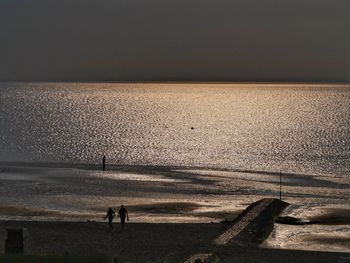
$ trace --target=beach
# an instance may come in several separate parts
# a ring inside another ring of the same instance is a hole
[[[27,255],[48,256],[62,256],[66,259],[79,256],[100,258],[107,262],[181,262],[185,263],[204,262],[305,262],[350,262],[350,254],[345,252],[331,252],[272,249],[262,245],[273,231],[275,219],[289,204],[278,199],[265,198],[251,204],[232,221],[224,221],[217,223],[127,223],[124,230],[118,222],[113,223],[111,230],[106,223],[92,221],[82,222],[72,222],[4,221],[0,221],[0,254],[3,254],[8,231],[19,229],[23,230],[24,244],[23,252]]]
[[[109,206],[118,211],[120,205],[124,204],[128,209],[131,223],[218,223],[224,220],[231,221],[251,204],[262,198],[279,198],[279,174],[271,173],[197,168],[142,166],[109,166],[107,171],[97,170],[93,167],[78,168],[22,165],[16,165],[3,165],[0,174],[0,190],[1,196],[0,205],[0,219],[12,221],[49,221],[84,222],[88,221],[102,222]],[[348,198],[348,190],[349,184],[346,178],[340,178],[290,174],[283,174],[282,199],[291,205],[282,212],[282,216],[291,216],[304,221],[316,221],[320,223],[308,225],[275,224],[272,232],[262,246],[269,248],[343,252],[350,252],[350,224]]]
[[[177,224],[162,224],[130,223],[126,225],[125,231],[121,231],[120,225],[115,224],[112,232],[109,232],[107,223],[85,222],[46,222],[0,221],[0,228],[1,237],[0,242],[4,241],[4,233],[6,228],[24,228],[27,234],[26,243],[26,253],[40,255],[68,255],[97,256],[106,256],[111,263],[114,257],[118,257],[118,262],[183,262],[193,254],[204,249],[214,248],[216,253],[209,262],[298,262],[302,263],[321,262],[337,262],[342,257],[349,257],[348,253],[317,252],[260,248],[256,246],[244,247],[235,245],[213,246],[213,240],[226,230],[226,225],[221,223],[203,224],[193,224],[189,223]],[[5,248],[1,242],[0,249]]]

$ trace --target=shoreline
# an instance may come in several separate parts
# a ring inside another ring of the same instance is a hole
[[[98,170],[46,167],[11,166],[3,165],[0,174],[0,189],[3,198],[0,203],[0,220],[24,220],[74,222],[85,223],[87,220],[101,222],[108,207],[116,209],[123,203],[131,214],[132,223],[140,223],[144,222],[155,223],[200,223],[219,222],[226,219],[231,221],[250,204],[262,198],[279,197],[279,173],[220,169],[144,166],[118,166],[116,170],[103,172]],[[270,248],[323,250],[328,251],[350,251],[350,227],[349,207],[346,198],[349,184],[346,178],[340,178],[295,174],[283,174],[283,200],[291,204],[282,215],[297,218],[303,221],[320,221],[320,224],[308,225],[307,229],[301,226],[283,225],[277,224],[265,245]]]

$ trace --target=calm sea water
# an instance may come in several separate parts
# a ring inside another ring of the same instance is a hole
[[[107,163],[120,164],[170,165],[194,167],[212,167],[249,170],[294,172],[299,173],[348,177],[350,169],[350,86],[292,85],[171,84],[43,83],[0,83],[0,161],[17,162],[92,163],[99,163],[102,155],[107,155]]]

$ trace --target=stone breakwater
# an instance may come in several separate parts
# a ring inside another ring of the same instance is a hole
[[[215,252],[216,249],[227,244],[234,245],[234,244],[242,246],[256,246],[266,239],[272,231],[275,218],[290,204],[277,199],[270,199],[266,198],[258,201],[249,206],[228,226],[227,230],[215,239],[212,244],[217,246],[209,247],[202,252],[197,253],[188,258],[184,263],[189,263],[194,262],[199,259],[202,261],[207,260],[219,252]]]

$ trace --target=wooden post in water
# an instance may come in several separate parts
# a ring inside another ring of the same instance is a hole
[[[106,159],[105,155],[103,155],[102,162],[102,170],[105,171],[106,167],[105,163]]]
[[[280,198],[278,199],[282,200],[282,190],[281,192],[282,184],[282,172],[280,172]]]

